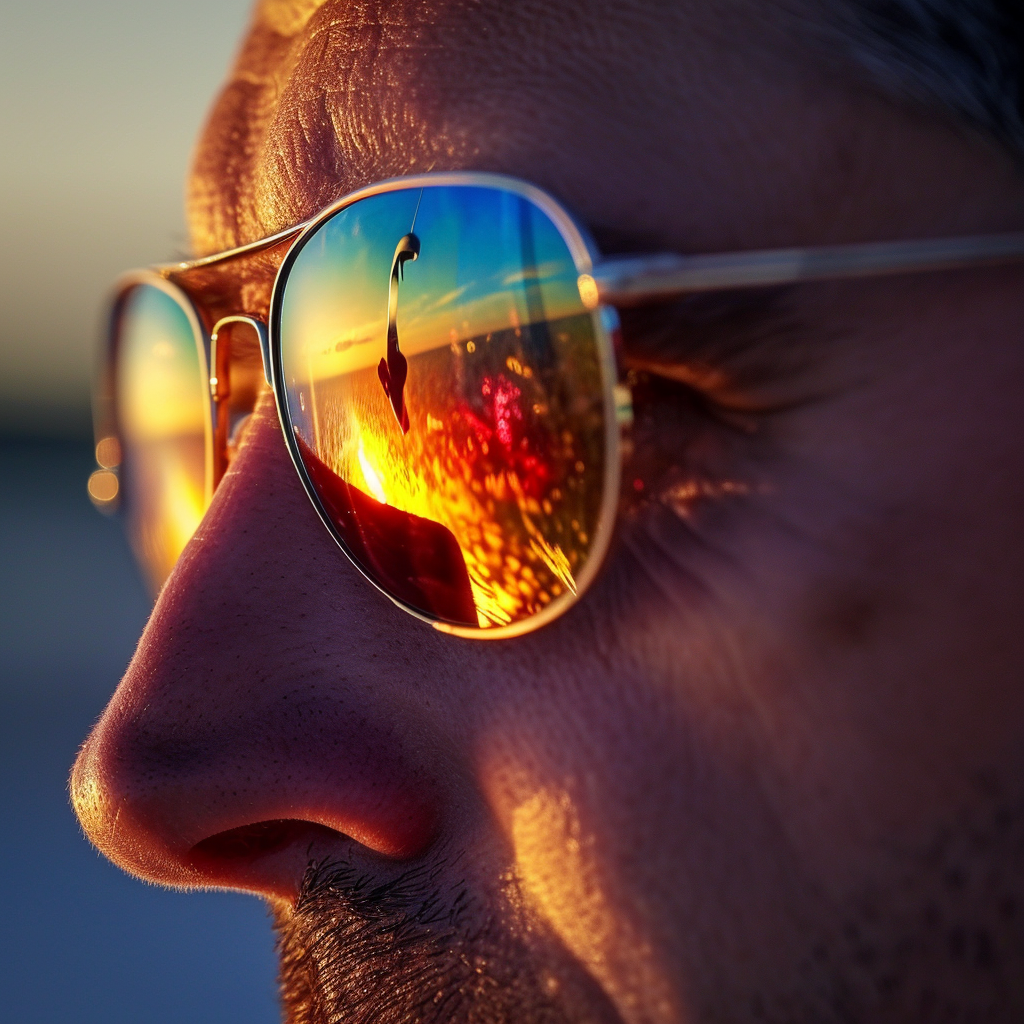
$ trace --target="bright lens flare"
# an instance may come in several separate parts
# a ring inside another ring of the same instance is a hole
[[[88,493],[94,504],[102,510],[105,510],[116,501],[119,489],[119,484],[117,476],[114,472],[106,469],[101,469],[92,473],[88,480]]]
[[[379,476],[371,464],[366,453],[363,439],[361,435],[358,450],[358,460],[365,480],[371,494],[382,504],[387,504],[387,498]]]

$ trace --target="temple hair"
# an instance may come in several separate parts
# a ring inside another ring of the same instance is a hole
[[[1018,161],[1024,159],[1024,2],[1020,0],[827,0],[835,13],[832,23],[838,28],[848,56],[879,86],[913,101],[939,107],[959,122],[985,134],[1010,150]]]

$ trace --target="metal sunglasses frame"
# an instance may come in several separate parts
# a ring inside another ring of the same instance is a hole
[[[1024,232],[833,246],[746,251],[709,255],[653,254],[603,258],[580,222],[550,195],[532,184],[504,175],[461,171],[428,173],[384,180],[350,193],[302,223],[246,245],[195,260],[159,265],[124,275],[115,286],[95,405],[98,473],[116,473],[121,459],[116,407],[117,325],[121,303],[134,285],[149,284],[159,288],[180,304],[192,324],[203,376],[209,379],[210,395],[205,424],[207,503],[226,465],[227,418],[222,404],[227,397],[228,348],[220,336],[227,324],[247,324],[258,336],[265,380],[273,389],[282,430],[293,462],[309,498],[333,538],[365,577],[401,608],[444,632],[477,639],[502,639],[527,633],[557,618],[581,597],[600,569],[610,545],[618,510],[623,432],[631,421],[631,399],[622,381],[616,357],[617,308],[696,294],[789,285],[807,282],[918,273],[1024,261]],[[540,208],[559,230],[574,260],[581,300],[592,315],[602,371],[607,456],[602,505],[592,550],[578,577],[576,592],[565,592],[532,617],[502,627],[468,627],[434,619],[387,592],[359,564],[332,523],[302,462],[287,413],[280,335],[281,302],[291,266],[306,241],[326,220],[360,200],[386,192],[440,186],[487,187],[516,194]],[[196,298],[207,277],[245,260],[261,262],[264,272],[276,269],[270,293],[247,301],[251,308],[225,307]],[[113,506],[114,500],[94,496],[97,506]]]

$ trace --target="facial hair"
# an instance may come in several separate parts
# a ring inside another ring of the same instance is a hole
[[[726,1024],[954,1024],[1010,1024],[1024,1019],[1024,793],[990,778],[978,778],[973,799],[926,842],[910,850],[892,851],[889,867],[838,905],[818,905],[818,926],[808,927],[803,955],[781,952],[772,978],[753,984],[737,975],[716,990],[712,1002],[692,1007],[692,1020]],[[289,1024],[622,1024],[596,985],[541,935],[499,916],[504,897],[474,898],[466,882],[451,882],[454,865],[416,866],[383,883],[349,863],[325,862],[309,867],[297,903],[276,908],[282,1000]]]
[[[521,936],[481,908],[464,883],[450,883],[451,865],[416,866],[383,883],[348,863],[324,862],[309,867],[297,903],[274,908],[279,955],[282,1004],[287,1024],[475,1024],[569,1024],[616,1020],[587,978],[577,976],[538,951],[537,937]]]

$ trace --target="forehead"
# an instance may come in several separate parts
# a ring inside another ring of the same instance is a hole
[[[821,126],[839,115],[825,103],[808,104],[807,68],[791,28],[772,3],[752,7],[743,0],[593,2],[510,0],[265,0],[258,5],[235,66],[201,137],[190,183],[189,214],[197,252],[217,251],[296,224],[355,187],[396,175],[434,169],[495,170],[531,179],[567,200],[584,216],[612,228],[622,224],[658,245],[675,242],[682,231],[693,245],[734,244],[744,240],[752,217],[793,221],[776,196],[773,213],[751,189],[751,170],[820,165],[830,136]],[[668,197],[676,204],[669,231],[658,197]]]

